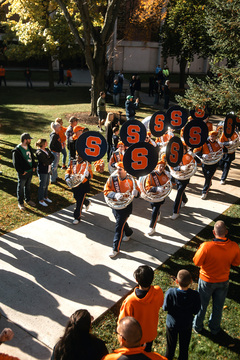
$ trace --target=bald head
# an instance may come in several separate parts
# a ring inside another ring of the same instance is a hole
[[[214,232],[215,236],[221,237],[225,237],[225,235],[226,235],[228,231],[227,231],[225,223],[222,221],[220,220],[216,222],[214,228]]]
[[[131,348],[140,346],[140,342],[142,337],[142,331],[141,327],[139,323],[135,318],[128,316],[120,320],[117,330],[118,334],[119,334],[121,339],[120,340],[121,345],[123,345],[128,348]]]

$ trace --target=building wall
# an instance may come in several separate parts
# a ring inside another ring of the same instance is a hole
[[[116,42],[113,52],[113,57],[111,63],[114,71],[123,70],[123,72],[154,72],[157,65],[159,62],[163,67],[163,58],[159,54],[159,44],[156,42],[130,41],[121,40]],[[206,73],[208,69],[208,60],[206,59],[200,58],[196,55],[193,62],[190,65],[189,69],[189,73]],[[176,59],[171,57],[167,59],[167,64],[171,73],[179,73],[179,66]]]

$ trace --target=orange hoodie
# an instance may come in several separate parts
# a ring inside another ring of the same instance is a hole
[[[138,298],[135,291],[126,298],[123,303],[121,307],[118,322],[123,318],[127,316],[131,316],[135,318],[140,324],[142,328],[142,335],[141,344],[152,341],[156,338],[157,334],[157,330],[159,311],[163,304],[164,298],[162,289],[158,286],[151,286],[144,298]]]

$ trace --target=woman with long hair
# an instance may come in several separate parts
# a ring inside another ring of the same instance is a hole
[[[78,310],[72,314],[66,327],[63,335],[55,346],[51,359],[52,360],[99,360],[105,355],[109,353],[103,341],[99,339],[94,335],[90,333],[91,327],[91,322],[93,318],[87,310]]]

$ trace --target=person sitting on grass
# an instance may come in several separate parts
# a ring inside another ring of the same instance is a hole
[[[142,330],[141,345],[145,344],[145,351],[151,352],[152,344],[157,335],[158,317],[160,308],[163,304],[164,297],[162,289],[158,286],[151,285],[154,277],[154,272],[151,267],[146,265],[142,265],[137,268],[134,273],[134,276],[138,285],[135,289],[133,293],[128,296],[124,301],[121,307],[118,322],[126,316],[133,316],[140,323]]]
[[[190,272],[184,269],[183,269],[178,272],[176,282],[178,284],[178,288],[171,288],[167,290],[164,301],[163,310],[168,312],[166,322],[166,329],[167,347],[165,356],[166,356],[168,360],[173,360],[177,342],[179,336],[179,355],[178,359],[188,359],[188,349],[191,338],[193,317],[200,310],[201,304],[200,296],[198,292],[189,288],[192,282],[192,278]]]

